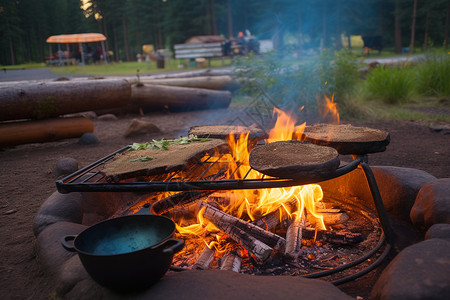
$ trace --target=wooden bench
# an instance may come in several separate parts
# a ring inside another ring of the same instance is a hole
[[[56,65],[60,66],[65,65],[72,65],[76,63],[76,59],[74,58],[65,58],[61,59],[55,58],[51,58],[53,59],[48,59],[46,60],[46,64],[51,65]]]
[[[209,64],[210,63],[209,59],[217,57],[224,58],[223,47],[223,42],[215,42],[213,43],[208,43],[186,44],[180,44],[174,45],[175,55],[175,59],[188,59],[192,61],[198,58],[204,58],[208,59]]]

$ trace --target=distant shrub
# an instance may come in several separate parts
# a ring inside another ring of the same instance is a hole
[[[408,67],[389,67],[379,66],[374,69],[368,74],[365,84],[367,93],[370,98],[378,99],[389,104],[397,104],[405,102],[414,94],[415,85],[414,82],[414,75]]]
[[[417,91],[421,94],[427,96],[450,96],[450,55],[446,54],[431,54],[433,55],[428,55],[426,59],[416,67],[417,72],[416,73]]]

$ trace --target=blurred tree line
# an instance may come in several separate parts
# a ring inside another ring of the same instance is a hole
[[[0,65],[18,64],[28,62],[40,62],[53,51],[45,41],[50,35],[89,32],[100,32],[107,36],[107,50],[114,53],[113,59],[127,61],[134,60],[144,44],[153,44],[155,49],[170,48],[175,44],[182,43],[189,38],[196,35],[220,35],[230,38],[247,29],[259,39],[272,39],[275,47],[281,49],[304,49],[324,47],[341,48],[342,44],[341,35],[382,36],[383,46],[401,52],[404,47],[426,48],[432,46],[447,47],[448,37],[450,4],[448,0],[419,1],[415,0],[215,0],[87,0],[83,9],[83,0],[0,0]]]

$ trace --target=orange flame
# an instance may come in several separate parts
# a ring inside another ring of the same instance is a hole
[[[245,220],[250,221],[279,209],[284,213],[292,217],[296,218],[301,216],[305,210],[318,220],[316,223],[321,229],[325,229],[322,217],[316,213],[315,206],[315,202],[321,201],[323,197],[322,189],[319,185],[311,184],[312,185],[298,186],[282,188],[230,191],[226,194],[231,200],[229,205],[220,208],[225,212]],[[264,175],[252,169],[249,165],[248,159],[250,154],[249,147],[249,138],[248,134],[241,135],[236,139],[233,132],[226,138],[232,153],[220,158],[230,164],[228,178],[233,179],[242,179],[245,175],[247,179],[261,179]],[[306,123],[296,126],[296,119],[292,116],[274,107],[274,115],[277,115],[277,120],[275,126],[270,132],[266,143],[278,141],[297,139],[301,137]],[[198,224],[196,224],[184,227],[177,225],[178,231],[184,235],[187,234],[202,237],[215,226],[208,228],[208,221],[202,218],[202,213],[198,213]],[[218,243],[209,243],[205,241],[209,248],[213,246],[218,249]],[[239,170],[231,174],[232,170]],[[225,249],[221,245],[220,249]],[[293,206],[297,209],[292,210]]]
[[[334,102],[334,93],[331,98],[331,99],[324,95],[325,101],[325,105],[323,109],[323,117],[326,117],[329,113],[330,115],[330,123],[335,124],[339,124],[340,122],[340,118],[339,113],[337,108],[337,104],[338,103]]]

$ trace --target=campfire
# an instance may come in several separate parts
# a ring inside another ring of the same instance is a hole
[[[304,133],[314,132],[315,128],[308,128],[305,123],[299,125],[291,115],[275,108],[273,113],[278,117],[275,125],[267,134],[251,135],[250,129],[235,128],[241,133],[231,132],[226,136],[228,151],[221,149],[203,155],[200,159],[172,172],[123,179],[104,175],[101,170],[104,165],[129,148],[123,149],[57,182],[60,191],[133,191],[146,192],[145,196],[136,200],[129,206],[116,212],[112,217],[134,214],[150,204],[152,214],[164,215],[176,222],[177,237],[185,241],[186,247],[175,256],[172,270],[197,269],[219,269],[251,274],[298,275],[309,277],[319,277],[331,275],[359,264],[357,271],[344,272],[344,276],[360,273],[366,273],[377,265],[389,249],[380,255],[378,251],[384,244],[385,234],[389,235],[389,228],[373,177],[366,163],[367,153],[383,150],[389,141],[385,136],[375,142],[353,137],[350,143],[338,142],[340,154],[355,154],[353,161],[327,173],[314,169],[308,172],[312,176],[285,176],[273,177],[255,170],[250,161],[251,152],[259,146],[278,142],[309,140],[320,145],[319,149],[332,142],[329,138],[321,139]],[[333,195],[325,195],[318,182],[336,177],[351,171],[361,164],[366,174],[377,208],[378,216],[357,203],[343,199],[333,199]],[[331,127],[335,131],[354,129],[350,127]],[[329,111],[333,109],[333,102],[328,99]],[[211,134],[205,134],[203,138],[208,139]],[[335,111],[335,121],[340,120]],[[379,257],[376,261],[372,256]]]

